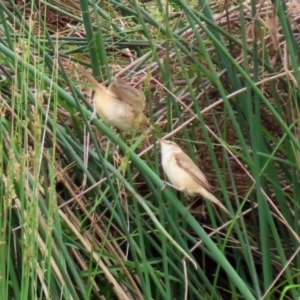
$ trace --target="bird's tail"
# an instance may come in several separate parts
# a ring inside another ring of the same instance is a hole
[[[202,189],[201,192],[202,196],[206,198],[212,202],[213,203],[217,205],[224,211],[229,215],[231,215],[230,213],[224,205],[211,193],[205,189]]]
[[[76,65],[76,66],[79,70],[87,79],[94,89],[97,89],[101,91],[107,90],[106,87],[96,81],[96,79],[90,74],[79,64]]]

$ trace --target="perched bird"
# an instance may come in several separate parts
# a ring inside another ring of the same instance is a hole
[[[107,88],[96,81],[94,77],[87,72],[81,65],[77,65],[78,68],[87,79],[92,86],[95,93],[93,99],[96,111],[104,122],[108,125],[115,126],[121,131],[130,132],[137,130],[146,133],[152,128],[149,120],[142,112],[145,101],[145,98],[141,91],[131,86],[121,79],[117,79]]]
[[[198,168],[188,155],[175,143],[167,140],[158,139],[161,147],[161,157],[162,165],[164,172],[167,176],[173,186],[177,189],[191,196],[198,194],[206,198],[212,202],[216,204],[221,208],[227,213],[230,214],[223,204],[210,192],[211,188],[205,176],[202,171]]]

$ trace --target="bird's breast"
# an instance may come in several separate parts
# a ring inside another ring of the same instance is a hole
[[[175,158],[174,160],[174,155],[170,154],[165,156],[162,162],[163,169],[169,180],[174,186],[178,188],[183,188],[182,181],[186,175],[183,169],[180,168],[176,162]]]
[[[199,185],[187,171],[179,166],[176,161],[173,154],[169,155],[166,155],[162,162],[163,168],[169,180],[174,186],[190,195],[192,195],[196,193],[198,193],[198,189],[201,188]]]
[[[95,104],[97,112],[100,116],[103,121],[109,125],[115,126],[124,131],[131,130],[134,125],[134,116],[132,112],[128,108],[127,104],[115,98],[110,94],[106,95],[102,93],[97,93],[96,90],[94,97]]]

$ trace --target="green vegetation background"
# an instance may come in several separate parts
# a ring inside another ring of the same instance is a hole
[[[300,192],[299,177],[300,160],[299,107],[299,6],[297,2],[239,1],[193,2],[176,0],[167,2],[107,1],[8,1],[0,1],[0,101],[1,105],[0,128],[0,202],[0,285],[1,299],[292,299],[299,299],[300,260],[299,217]],[[147,98],[146,113],[156,128],[148,143],[140,134],[121,135],[97,119],[90,121],[92,105],[86,80],[75,70],[75,63],[91,68],[94,76],[102,82],[111,80],[117,74],[133,85],[140,85]],[[170,187],[163,188],[165,179],[160,166],[160,153],[155,141],[162,135],[179,143],[204,172],[218,197],[231,213],[231,218],[202,198],[188,199]]]

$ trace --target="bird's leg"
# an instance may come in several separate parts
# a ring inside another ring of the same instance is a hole
[[[164,181],[164,184],[162,188],[161,187],[161,191],[165,189],[167,185],[168,186],[169,186],[179,191],[183,191],[184,189],[181,187],[177,187],[172,184],[168,182]]]
[[[146,141],[150,147],[150,138],[154,139],[153,138],[155,133],[154,129],[155,129],[151,124],[150,127],[147,129],[146,129],[144,133]]]
[[[96,108],[95,101],[93,101],[93,112],[90,118],[89,119],[90,123],[93,119],[97,118]]]
[[[150,142],[148,136],[148,134],[146,133],[144,133],[146,144],[147,142],[147,146],[150,146]]]
[[[167,185],[165,181],[163,184],[163,185],[160,190],[163,191],[166,187]]]

